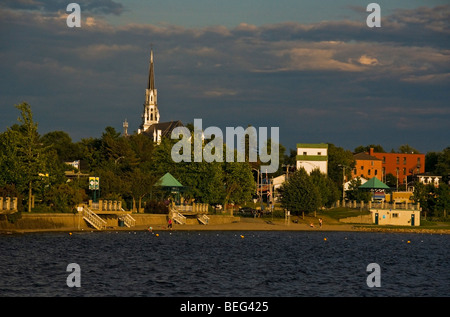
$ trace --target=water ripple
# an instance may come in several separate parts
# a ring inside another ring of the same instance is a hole
[[[449,255],[448,251],[449,235],[415,235],[375,233],[322,232],[249,232],[243,238],[239,232],[175,232],[160,232],[159,236],[145,232],[128,232],[76,233],[70,236],[62,233],[29,234],[18,236],[0,236],[0,253],[2,261],[0,268],[0,296],[234,296],[238,297],[265,296],[450,296],[450,286]],[[81,288],[68,288],[65,281],[69,273],[65,269],[69,263],[78,263],[81,268]],[[381,268],[381,287],[377,289],[368,287],[366,283],[368,263],[378,263]]]

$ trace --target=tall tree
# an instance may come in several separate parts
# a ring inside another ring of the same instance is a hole
[[[69,161],[76,160],[80,158],[80,152],[77,144],[73,143],[71,138],[67,132],[61,131],[53,131],[49,132],[42,136],[41,141],[45,146],[51,146],[56,152],[58,156],[61,161]]]
[[[133,202],[138,201],[138,212],[141,212],[141,208],[142,200],[146,195],[150,194],[153,188],[157,183],[159,179],[153,174],[147,173],[142,172],[139,168],[136,168],[128,174],[128,180],[130,183],[130,191],[133,198]]]
[[[339,199],[339,191],[336,184],[329,178],[325,174],[321,173],[319,169],[315,169],[310,173],[310,177],[313,183],[317,188],[320,195],[321,206],[330,207]]]
[[[39,173],[43,172],[44,164],[44,160],[43,162],[45,148],[40,141],[40,137],[38,133],[38,125],[33,121],[33,117],[30,105],[25,102],[15,106],[19,109],[21,116],[17,119],[21,123],[19,131],[16,131],[18,143],[17,144],[17,153],[19,161],[23,168],[24,178],[28,188],[28,210],[30,213],[32,204],[33,182],[39,179]]]
[[[312,212],[318,209],[321,203],[320,199],[320,195],[318,190],[305,170],[301,168],[291,175],[288,181],[283,184],[280,189],[281,197],[281,204],[283,208],[287,209],[293,213],[298,215],[302,212]]]
[[[443,182],[450,184],[450,147],[446,147],[440,154],[438,158],[438,160],[435,167],[435,171],[437,174],[442,176]]]
[[[355,161],[352,152],[344,149],[342,147],[338,147],[333,144],[329,143],[328,146],[328,177],[335,182],[336,185],[342,190],[343,185],[344,181],[343,176],[343,169],[345,166],[345,175],[347,180],[351,178],[351,172],[355,165]]]
[[[255,187],[255,183],[253,177],[251,166],[246,162],[225,162],[224,165],[224,171],[225,175],[224,179],[226,196],[225,194],[224,206],[230,201],[238,203],[244,202],[250,200],[254,191]]]

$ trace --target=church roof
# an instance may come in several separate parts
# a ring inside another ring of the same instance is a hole
[[[161,136],[164,137],[170,137],[170,135],[173,129],[177,127],[184,127],[183,123],[179,120],[175,121],[173,121],[157,123],[150,126],[144,133],[150,136],[153,135],[154,131],[162,130],[161,131]]]

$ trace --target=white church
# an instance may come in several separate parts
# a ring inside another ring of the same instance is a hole
[[[155,87],[154,61],[153,56],[153,50],[151,50],[150,57],[150,61],[148,81],[145,96],[145,103],[143,104],[142,123],[138,130],[138,134],[142,133],[148,135],[158,145],[163,137],[169,137],[173,129],[179,126],[183,126],[182,122],[178,120],[179,121],[160,122],[160,115],[158,107],[157,89]],[[124,127],[129,125],[125,122]]]

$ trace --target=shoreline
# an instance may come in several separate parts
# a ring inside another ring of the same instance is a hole
[[[196,224],[175,224],[172,229],[168,229],[167,226],[159,224],[139,225],[132,227],[112,227],[102,230],[69,227],[53,228],[32,228],[28,229],[20,228],[6,228],[0,229],[0,235],[7,235],[33,233],[64,232],[72,233],[73,232],[84,232],[139,231],[147,231],[150,225],[153,232],[176,231],[277,231],[291,231],[314,232],[369,232],[392,233],[408,233],[431,234],[450,234],[450,229],[429,228],[411,227],[400,228],[396,227],[390,228],[385,226],[381,227],[369,226],[361,224],[353,224],[334,222],[336,223],[324,223],[321,228],[317,225],[311,227],[305,223],[292,223],[286,224],[284,220],[272,220],[245,218],[240,221],[223,224],[210,224],[206,225]]]

